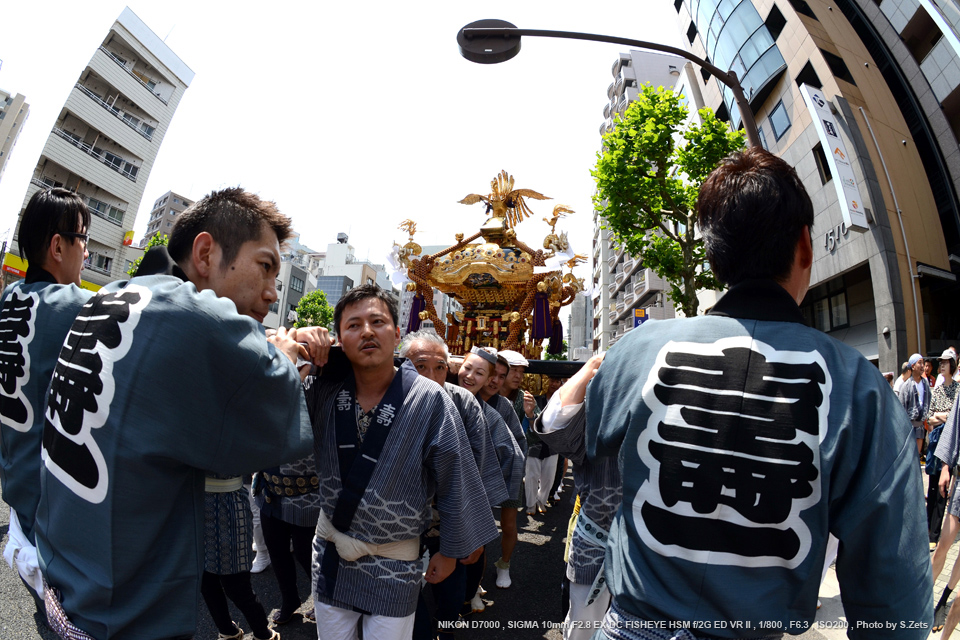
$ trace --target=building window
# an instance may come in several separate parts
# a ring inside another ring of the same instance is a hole
[[[272,313],[278,313],[279,306],[279,302],[278,301],[274,301],[273,303],[269,305],[269,312]]]
[[[822,89],[822,84],[811,62],[808,61],[797,76],[795,80],[798,87],[800,87],[803,83],[809,85],[818,89]]]
[[[842,276],[817,287],[809,293],[801,308],[805,318],[810,325],[821,331],[827,332],[847,327],[849,323],[845,282]]]
[[[817,20],[817,17],[809,5],[805,0],[789,0],[790,3],[794,10],[798,13]]]
[[[290,285],[291,289],[296,292],[303,293],[305,284],[303,280],[295,276],[291,276]]]
[[[372,285],[374,284],[374,280],[370,278],[367,278],[366,282],[368,285]]]
[[[687,30],[686,35],[690,44],[693,44],[697,34],[697,29],[695,24],[691,21]]]
[[[856,83],[847,66],[842,58],[821,48],[820,51],[834,76],[856,86]]]
[[[758,133],[760,140],[761,144],[765,150],[769,150],[765,135],[762,126],[758,126]]]
[[[819,143],[814,147],[813,151],[817,166],[821,181],[821,184],[825,184],[833,178],[821,143]]]
[[[179,199],[175,197],[173,200],[174,204],[178,204],[180,203]]]
[[[675,0],[674,4],[675,10],[679,13],[683,3],[683,0]]]
[[[781,100],[771,112],[769,118],[772,130],[776,140],[779,141],[791,125],[787,112]]]
[[[767,16],[765,23],[770,34],[774,41],[776,41],[787,21],[775,3]]]

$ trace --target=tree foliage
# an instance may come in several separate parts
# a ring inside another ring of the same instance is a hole
[[[295,328],[309,327],[313,326],[322,327],[332,330],[332,325],[335,309],[328,304],[325,292],[321,290],[316,290],[301,297],[295,310],[298,318],[294,325]]]
[[[557,354],[552,354],[547,351],[543,359],[548,360],[558,360],[563,361],[568,359],[568,345],[566,340],[562,340],[562,349],[561,353]]]
[[[614,129],[603,136],[603,146],[592,174],[598,184],[593,204],[613,234],[614,242],[639,259],[670,285],[673,303],[689,317],[697,314],[697,290],[723,288],[711,271],[705,255],[703,240],[696,226],[695,206],[700,185],[725,156],[743,147],[744,135],[718,120],[709,108],[699,110],[701,125],[683,126],[689,112],[680,96],[667,89],[646,85],[637,99],[630,104],[623,116],[617,116]]]
[[[169,243],[169,236],[158,233],[150,238],[144,250],[145,253],[154,247],[161,246],[167,246]],[[131,266],[126,272],[129,276],[133,277],[136,273],[142,260],[143,256],[139,256],[136,260],[132,262]]]

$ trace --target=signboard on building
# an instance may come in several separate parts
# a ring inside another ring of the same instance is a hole
[[[643,323],[649,319],[649,316],[646,309],[641,308],[637,309],[634,309],[634,327],[639,327]]]
[[[27,264],[25,260],[11,253],[7,253],[3,260],[2,271],[13,275],[19,278],[24,278],[26,274]]]
[[[122,241],[123,246],[130,246],[133,244],[134,234],[134,230],[130,230],[124,233],[123,242]]]
[[[803,83],[799,88],[810,113],[832,175],[844,223],[849,230],[864,231],[869,228],[862,199],[844,142],[840,135],[840,128],[822,91]]]

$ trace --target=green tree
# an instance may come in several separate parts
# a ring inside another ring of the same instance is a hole
[[[562,361],[568,359],[568,345],[565,339],[562,342],[562,349],[561,353],[557,354],[551,354],[545,351],[544,360],[558,360]]]
[[[154,247],[161,246],[167,246],[169,243],[169,236],[158,233],[150,238],[143,252],[145,252]],[[135,275],[142,260],[142,256],[133,261],[126,273],[132,277]]]
[[[295,328],[315,326],[322,327],[332,330],[332,325],[334,314],[334,310],[327,301],[325,293],[321,290],[316,290],[300,298],[295,310],[298,318],[294,325]]]
[[[725,156],[743,147],[744,133],[732,130],[707,107],[699,111],[702,125],[683,126],[689,112],[680,96],[667,89],[646,85],[637,99],[630,104],[623,116],[617,116],[614,129],[603,136],[603,146],[592,174],[598,184],[593,204],[612,232],[615,242],[670,284],[673,302],[687,317],[697,315],[697,290],[723,288],[708,266],[702,236],[696,226],[695,205],[701,184]]]

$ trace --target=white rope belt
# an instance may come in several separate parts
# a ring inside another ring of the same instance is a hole
[[[321,509],[318,521],[317,536],[334,543],[340,557],[347,561],[354,561],[362,557],[369,555],[404,561],[414,561],[420,559],[419,538],[414,538],[382,544],[367,543],[352,537],[339,531],[333,526],[325,512]]]

